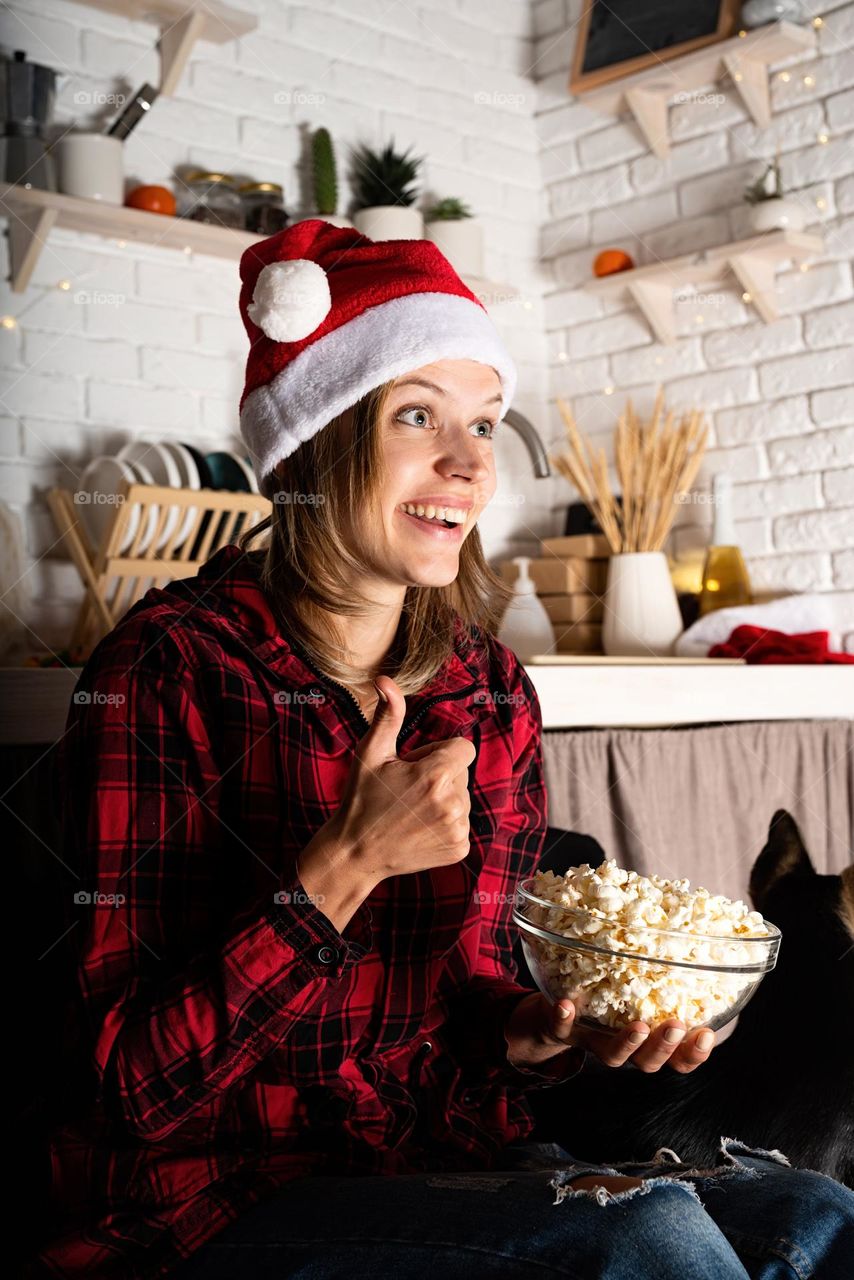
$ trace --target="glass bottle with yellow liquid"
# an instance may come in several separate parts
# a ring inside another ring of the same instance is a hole
[[[698,613],[702,616],[714,610],[752,603],[753,599],[749,576],[741,550],[736,544],[732,506],[732,481],[729,475],[719,472],[712,479],[712,499],[714,506],[714,523],[711,541],[705,557]]]

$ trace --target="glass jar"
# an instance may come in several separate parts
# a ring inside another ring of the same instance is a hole
[[[243,204],[245,229],[265,237],[274,234],[288,226],[289,218],[283,204],[283,190],[280,184],[272,182],[255,182],[243,184],[238,189]]]
[[[184,188],[179,199],[179,216],[192,220],[243,230],[243,205],[233,178],[225,173],[196,170],[186,175]]]

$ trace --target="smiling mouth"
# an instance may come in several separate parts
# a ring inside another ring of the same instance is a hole
[[[401,516],[412,525],[420,529],[425,534],[438,541],[453,542],[461,542],[464,528],[463,523],[436,520],[435,518],[420,517],[409,513],[399,507],[395,508]]]

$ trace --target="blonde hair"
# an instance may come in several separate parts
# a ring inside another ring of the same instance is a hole
[[[353,585],[354,579],[371,571],[368,560],[348,545],[343,531],[350,515],[373,507],[384,490],[381,432],[384,410],[392,382],[377,387],[295,450],[275,469],[279,483],[271,514],[237,540],[245,553],[257,536],[269,529],[261,565],[261,582],[284,635],[293,634],[313,664],[330,678],[354,687],[366,686],[375,674],[390,674],[406,696],[418,692],[434,677],[452,653],[456,616],[462,617],[469,638],[472,624],[494,633],[513,591],[487,565],[476,525],[460,546],[458,578],[446,587],[411,586],[406,589],[398,634],[379,672],[356,668],[344,660],[343,636],[331,618],[369,614],[373,602]]]

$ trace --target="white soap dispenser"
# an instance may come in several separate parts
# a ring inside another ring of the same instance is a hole
[[[542,602],[537,598],[535,586],[528,573],[530,557],[514,557],[512,562],[518,566],[519,572],[514,587],[514,596],[510,601],[503,616],[497,636],[498,640],[514,651],[521,662],[526,663],[532,656],[554,652],[555,639],[552,624]]]

